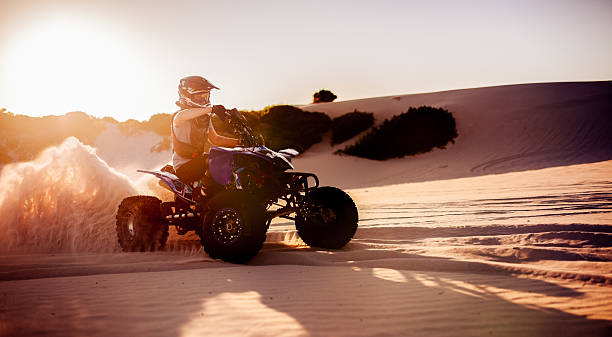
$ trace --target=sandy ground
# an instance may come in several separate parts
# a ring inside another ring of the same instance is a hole
[[[446,150],[437,150],[429,154],[381,163],[331,155],[331,147],[320,144],[296,162],[298,168],[318,164],[325,185],[336,179],[354,199],[360,212],[360,227],[355,237],[344,249],[332,251],[309,248],[299,240],[292,223],[274,222],[261,253],[244,267],[209,259],[194,238],[172,235],[166,251],[151,253],[119,253],[114,242],[112,220],[98,220],[98,226],[88,226],[130,190],[114,195],[105,194],[103,187],[124,182],[128,179],[107,166],[93,152],[72,143],[46,154],[57,161],[67,151],[89,164],[65,174],[67,178],[86,181],[95,195],[54,187],[37,194],[36,184],[24,183],[58,167],[46,160],[3,170],[2,183],[30,196],[21,203],[9,204],[0,192],[0,252],[0,336],[363,336],[612,336],[612,163],[605,126],[609,126],[610,82],[574,87],[575,97],[568,97],[563,88],[537,85],[540,94],[520,87],[522,97],[532,97],[532,105],[517,99],[515,112],[526,108],[534,118],[558,123],[557,131],[533,133],[529,119],[507,124],[512,112],[499,113],[487,123],[510,126],[503,133],[514,136],[515,142],[481,131],[482,114],[491,113],[485,101],[494,102],[496,97],[477,91],[451,92],[456,106],[460,139]],[[76,224],[88,231],[62,230],[73,220],[57,212],[57,204],[68,204],[72,195],[93,200],[103,197],[104,207],[88,201]],[[564,101],[579,102],[574,115],[567,110],[562,118],[543,107],[541,99],[553,101],[560,90]],[[20,235],[45,226],[52,228],[34,241]],[[425,98],[404,97],[388,101],[430,104]],[[334,167],[350,167],[351,174],[339,176]],[[359,106],[385,107],[372,98]],[[6,209],[21,209],[21,217],[12,216]],[[568,126],[577,119],[580,125],[578,132]],[[514,97],[493,88],[498,97]],[[476,145],[487,139],[492,148]],[[545,154],[530,155],[539,146]],[[327,105],[332,110],[347,102]],[[450,93],[436,93],[436,100]],[[96,233],[91,227],[108,229]],[[5,247],[28,247],[19,251]]]

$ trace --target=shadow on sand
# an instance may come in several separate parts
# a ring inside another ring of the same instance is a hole
[[[170,264],[154,266],[151,261],[171,253],[145,254],[119,254],[126,259],[134,259],[131,267],[149,261],[149,273],[124,270],[122,274],[109,273],[95,263],[81,265],[80,269],[86,277],[50,277],[45,279],[1,282],[0,335],[30,335],[43,334],[53,336],[92,335],[132,336],[255,335],[356,336],[360,335],[395,336],[421,335],[434,336],[479,336],[483,335],[508,336],[530,335],[539,336],[609,336],[612,331],[609,321],[594,320],[556,310],[525,304],[525,298],[553,297],[559,301],[569,301],[585,296],[582,292],[541,280],[516,278],[484,264],[429,257],[384,250],[366,250],[357,243],[339,251],[328,251],[268,244],[249,266],[237,266],[194,256],[188,261],[178,257],[174,265],[181,265],[179,272]]]

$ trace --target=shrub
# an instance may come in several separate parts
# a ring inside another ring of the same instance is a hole
[[[316,92],[313,96],[313,103],[333,102],[337,97],[337,96],[330,91],[328,90],[323,89],[318,92]]]
[[[425,106],[417,108],[412,107],[406,112],[394,117],[390,120],[385,120],[382,125],[376,126],[356,143],[338,152],[376,160],[382,160],[392,158],[400,158],[407,155],[430,152],[434,147],[443,148],[450,142],[454,143],[457,133],[455,121],[451,113],[444,109]]]
[[[145,122],[143,122],[143,126],[150,129],[156,133],[162,136],[170,136],[170,129],[172,114],[163,113],[159,113],[151,116],[149,120]]]
[[[331,144],[333,145],[341,143],[351,138],[370,127],[374,124],[374,118],[373,113],[360,112],[356,110],[354,112],[348,113],[333,119],[331,124],[332,136]]]
[[[328,131],[332,120],[327,115],[317,112],[307,112],[293,106],[285,105],[267,107],[261,114],[254,128],[263,135],[267,147],[276,150],[284,148],[293,148],[301,152],[305,151],[313,145],[321,141],[323,134]],[[255,118],[256,114],[253,114],[249,117],[247,113],[247,120]]]

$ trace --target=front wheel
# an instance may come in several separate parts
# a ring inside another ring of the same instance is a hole
[[[264,207],[256,205],[244,192],[221,192],[210,199],[209,208],[202,224],[201,237],[201,244],[210,257],[233,263],[246,263],[257,254],[262,247],[266,237],[267,226]]]
[[[299,212],[295,222],[298,233],[301,239],[310,246],[331,249],[339,249],[346,245],[352,238],[357,230],[358,222],[358,211],[351,197],[343,191],[334,187],[321,187],[309,192],[306,196],[306,200],[304,208]]]
[[[119,243],[123,250],[127,252],[140,251],[154,251],[163,249],[168,237],[168,226],[162,218],[160,210],[160,200],[151,196],[133,196],[124,199],[119,206],[116,218],[116,229]]]

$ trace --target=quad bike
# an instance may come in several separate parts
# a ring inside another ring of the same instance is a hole
[[[262,249],[271,220],[278,217],[294,220],[299,237],[310,246],[331,249],[338,249],[346,245],[355,234],[358,224],[357,208],[349,195],[336,187],[319,187],[318,177],[311,173],[294,172],[291,159],[299,154],[296,150],[289,149],[274,151],[262,145],[262,138],[251,129],[242,115],[235,108],[216,115],[230,125],[244,146],[235,148],[210,147],[208,159],[209,167],[204,184],[198,183],[194,186],[181,182],[170,165],[159,171],[138,171],[156,176],[162,186],[174,193],[175,201],[163,202],[154,196],[134,196],[126,198],[120,204],[116,217],[116,228],[120,245],[124,251],[152,251],[162,249],[168,237],[169,226],[175,226],[178,234],[183,235],[190,231],[197,233],[205,250],[211,257],[234,263],[246,263]]]

